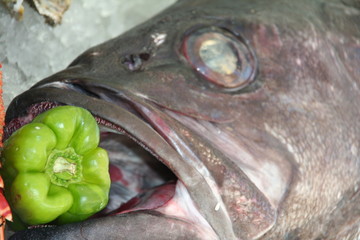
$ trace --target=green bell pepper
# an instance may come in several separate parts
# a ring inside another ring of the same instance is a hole
[[[93,116],[86,110],[78,107],[68,106],[61,106],[47,111],[39,115],[30,123],[17,130],[4,144],[2,155],[2,167],[1,171],[5,184],[5,193],[12,209],[25,224],[36,225],[52,222],[60,224],[82,221],[105,207],[108,201],[110,182],[108,167],[109,163],[107,152],[103,149],[98,147],[99,141],[99,128]]]

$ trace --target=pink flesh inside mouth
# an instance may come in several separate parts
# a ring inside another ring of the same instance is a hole
[[[100,146],[108,151],[110,161],[109,170],[111,181],[111,186],[108,205],[100,212],[94,215],[92,218],[97,218],[134,212],[149,211],[155,211],[167,216],[173,217],[196,226],[201,234],[207,239],[217,239],[216,234],[210,225],[200,213],[197,208],[184,184],[165,164],[156,157],[156,153],[148,149],[144,143],[140,143],[127,133],[120,127],[97,116],[95,116],[100,128],[101,133]],[[43,102],[38,104],[31,106],[27,115],[22,117],[13,119],[5,126],[4,133],[6,139],[15,131],[22,126],[30,122],[36,116],[40,113],[60,105],[52,102]]]

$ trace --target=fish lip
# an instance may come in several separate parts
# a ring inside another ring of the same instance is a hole
[[[22,126],[30,122],[39,114],[54,107],[64,105],[72,105],[84,108],[90,111],[96,119],[100,125],[104,125],[115,130],[125,133],[135,141],[164,163],[163,156],[174,158],[180,158],[179,154],[169,145],[167,141],[142,118],[133,114],[129,111],[115,104],[88,96],[70,89],[62,89],[54,87],[43,87],[39,88],[33,88],[25,92],[14,99],[9,106],[6,112],[4,131],[4,141],[15,131]],[[157,154],[156,150],[160,145],[163,150],[161,154]],[[23,118],[20,122],[13,124],[13,119]],[[36,106],[41,104],[41,103],[45,103],[38,110]],[[108,107],[112,110],[107,111]],[[176,171],[174,168],[170,170]]]
[[[119,215],[96,219],[90,219],[85,221],[59,226],[39,226],[30,230],[21,231],[12,236],[10,239],[78,239],[131,239],[157,239],[161,236],[165,236],[160,239],[179,239],[179,234],[181,239],[210,239],[201,235],[193,224],[171,217],[152,211],[143,211],[141,212],[137,212],[127,213]],[[150,226],[144,227],[143,222],[149,222]],[[181,228],[185,227],[191,231],[184,232]],[[170,229],[172,230],[165,233],[166,229]],[[115,221],[117,225],[113,225]]]
[[[73,105],[87,109],[95,116],[105,120],[111,123],[115,126],[119,126],[122,131],[153,155],[170,169],[184,185],[191,184],[191,179],[196,178],[198,179],[203,177],[194,168],[182,160],[180,155],[159,132],[154,129],[150,124],[121,107],[116,104],[98,99],[70,89],[64,89],[48,86],[33,88],[16,97],[10,105],[7,111],[5,128],[4,129],[7,137],[18,128],[30,121],[38,114],[45,110],[61,105]],[[24,116],[31,106],[35,106],[40,103],[54,103],[37,112],[16,127],[11,129],[11,121],[22,115]],[[215,230],[207,221],[206,217],[202,216],[213,231]],[[106,111],[108,106],[112,111]],[[194,200],[193,195],[190,199]]]

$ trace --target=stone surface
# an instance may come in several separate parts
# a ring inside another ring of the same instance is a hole
[[[65,12],[61,25],[53,27],[45,23],[44,17],[39,14],[25,2],[24,5],[25,10],[23,19],[19,21],[12,17],[4,4],[0,2],[0,63],[2,63],[3,78],[4,86],[3,85],[5,107],[7,106],[14,97],[29,88],[36,82],[58,71],[63,69],[76,57],[88,48],[116,36],[130,28],[146,20],[176,1],[174,0],[134,0],[130,1],[124,0],[109,0],[105,1],[89,0],[75,0],[72,4],[67,12]]]

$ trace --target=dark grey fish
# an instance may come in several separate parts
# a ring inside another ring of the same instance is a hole
[[[5,131],[8,135],[40,113],[52,107],[63,104],[81,106],[91,111],[102,127],[103,143],[112,154],[112,162],[117,170],[124,171],[136,186],[129,187],[115,182],[112,191],[112,204],[102,216],[78,223],[55,227],[41,227],[17,233],[13,239],[260,239],[360,239],[360,161],[359,157],[360,137],[360,6],[359,0],[237,0],[203,0],[191,1],[181,0],[155,17],[118,37],[88,50],[80,56],[66,69],[43,80],[13,100],[7,111]],[[140,204],[129,204],[135,197]]]

